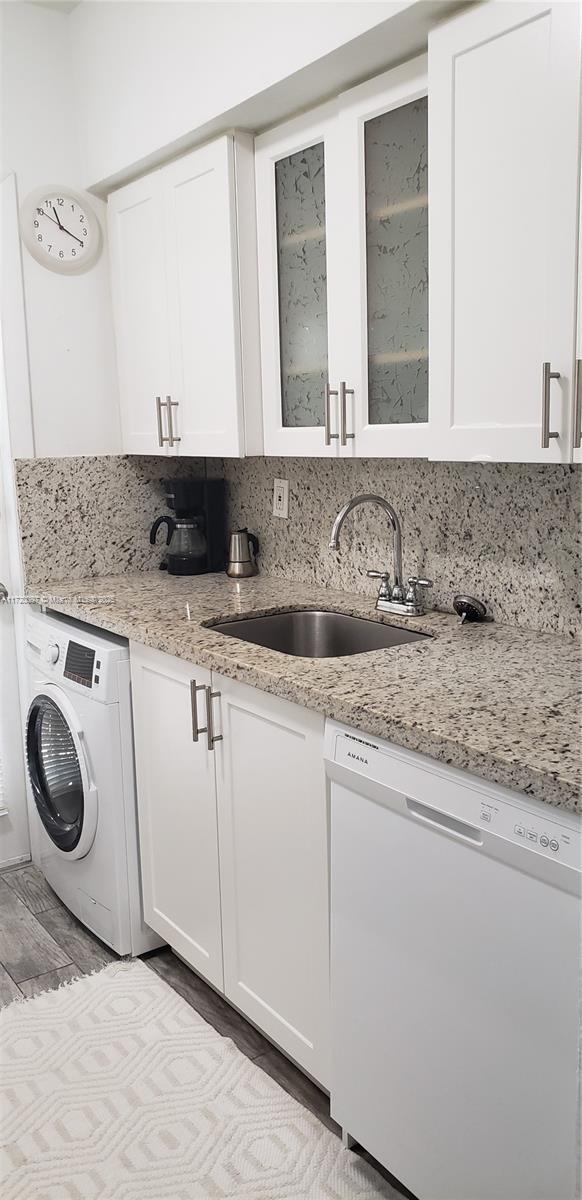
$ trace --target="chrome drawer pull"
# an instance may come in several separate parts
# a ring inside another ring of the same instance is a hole
[[[558,432],[550,431],[550,384],[552,379],[560,379],[560,372],[552,371],[550,362],[543,362],[542,385],[542,418],[541,441],[541,447],[545,449],[549,448],[550,439],[554,439],[559,437]]]
[[[161,408],[166,406],[166,403],[162,401],[160,396],[156,396],[156,409],[157,421],[158,443],[160,447],[163,447],[164,443],[170,442],[170,437],[164,435],[163,432],[162,415]]]
[[[208,727],[198,727],[197,710],[197,701],[196,696],[199,691],[206,691],[206,685],[197,685],[195,679],[191,679],[190,684],[191,712],[192,724],[192,738],[193,742],[197,743],[199,739],[199,735],[208,731]]]
[[[325,445],[329,446],[332,440],[335,440],[339,438],[339,434],[331,434],[331,411],[330,402],[332,396],[338,397],[338,391],[331,389],[329,384],[327,382],[325,392]]]
[[[165,401],[168,413],[168,424],[169,436],[168,440],[170,447],[172,447],[181,441],[181,437],[174,434],[173,427],[173,416],[172,411],[173,407],[178,407],[179,402],[173,401],[168,394]]]
[[[207,724],[208,750],[214,750],[215,743],[223,740],[223,736],[214,734],[214,723],[212,703],[213,699],[220,698],[221,694],[219,691],[212,691],[211,687],[207,685],[206,690],[207,720]]]
[[[581,448],[582,442],[582,359],[578,359],[576,364],[575,387],[574,424],[574,448],[577,449]]]
[[[347,389],[345,381],[341,381],[339,386],[340,402],[340,435],[341,433],[340,444],[345,447],[348,440],[352,440],[356,437],[354,433],[347,433],[347,402],[346,397],[349,395],[354,396],[354,389]]]

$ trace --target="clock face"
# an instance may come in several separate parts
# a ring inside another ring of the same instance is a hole
[[[38,190],[26,199],[21,209],[21,229],[23,238],[29,250],[40,263],[52,270],[67,274],[79,272],[87,268],[96,259],[100,246],[100,227],[96,216],[89,204],[81,195],[56,187],[48,187],[42,191]]]

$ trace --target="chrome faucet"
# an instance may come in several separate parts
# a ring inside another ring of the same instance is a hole
[[[405,615],[421,615],[425,610],[424,600],[419,596],[417,589],[433,587],[432,581],[414,576],[408,578],[406,590],[403,585],[402,546],[402,533],[400,520],[396,511],[388,501],[376,494],[363,494],[350,499],[338,512],[332,528],[329,545],[330,550],[339,550],[339,536],[346,516],[358,506],[365,503],[375,504],[385,511],[392,527],[393,536],[394,586],[390,584],[389,572],[368,570],[367,577],[380,579],[380,585],[376,606],[378,610]]]

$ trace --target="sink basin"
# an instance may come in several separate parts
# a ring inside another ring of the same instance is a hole
[[[214,631],[290,655],[314,658],[350,655],[416,642],[425,638],[429,635],[370,620],[341,613],[316,610],[302,610],[224,621],[210,626]]]

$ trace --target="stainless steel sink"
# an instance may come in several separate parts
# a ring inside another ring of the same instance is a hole
[[[214,631],[290,655],[315,658],[351,655],[415,642],[425,638],[429,635],[370,620],[341,613],[316,610],[301,610],[225,621],[208,626]]]

